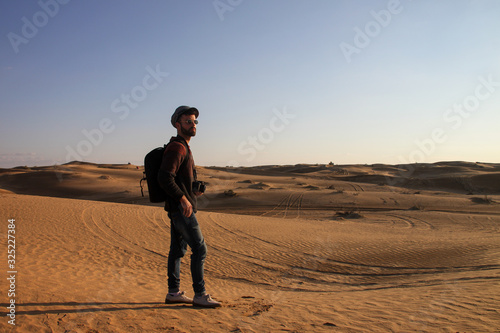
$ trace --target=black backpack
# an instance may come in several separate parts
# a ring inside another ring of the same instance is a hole
[[[144,161],[144,168],[143,177],[140,181],[141,193],[144,198],[144,194],[142,182],[145,180],[147,183],[149,195],[150,202],[155,203],[165,202],[167,198],[167,194],[160,185],[158,181],[158,175],[163,158],[164,153],[167,145],[162,146],[164,147],[159,147],[152,150],[146,154]],[[186,147],[184,141],[176,140],[175,141],[183,143]],[[189,151],[187,147],[186,150]]]

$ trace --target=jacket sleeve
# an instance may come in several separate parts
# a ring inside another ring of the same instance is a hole
[[[180,143],[175,142],[168,145],[164,153],[162,163],[158,175],[158,181],[160,185],[167,194],[174,199],[178,201],[181,199],[184,194],[180,187],[176,184],[175,179],[176,176],[187,152],[184,146]]]

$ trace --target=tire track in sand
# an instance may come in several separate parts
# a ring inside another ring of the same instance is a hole
[[[285,218],[289,217],[289,213],[295,211],[295,218],[299,218],[301,214],[303,198],[306,192],[303,192],[298,195],[294,197],[294,193],[291,193],[283,197],[279,203],[272,209],[260,215],[260,216],[264,216],[268,215],[272,217],[280,217]]]
[[[217,222],[214,215],[209,214],[210,223],[215,227],[215,234],[224,235],[225,242],[217,242],[215,247],[220,261],[231,261],[230,270],[218,272],[221,278],[247,281],[256,284],[267,285],[271,284],[283,289],[285,283],[300,283],[292,288],[314,291],[325,291],[340,286],[364,290],[373,289],[399,288],[417,284],[421,286],[445,284],[454,279],[462,279],[471,283],[484,280],[495,280],[494,273],[500,266],[487,262],[470,265],[461,257],[472,255],[481,249],[476,247],[460,248],[452,244],[437,244],[430,250],[419,248],[414,242],[409,249],[405,240],[391,243],[382,242],[383,246],[359,242],[328,249],[322,242],[311,244],[305,248],[297,249],[297,243],[283,243],[267,240],[246,231],[232,229],[222,223]],[[420,219],[414,220],[404,216],[395,215],[394,217],[412,228],[429,230],[433,227],[427,222]],[[236,241],[241,245],[236,249],[229,245]],[[357,255],[355,250],[362,256],[362,260],[356,260]],[[358,245],[362,249],[355,249]]]
[[[424,227],[421,229],[425,229],[429,230],[434,229],[436,228],[430,223],[421,219],[413,217],[404,216],[393,214],[387,214],[387,216],[391,217],[396,218],[402,221],[406,224],[411,228],[421,228],[422,225]]]
[[[127,250],[133,253],[139,253],[145,255],[157,255],[166,258],[164,254],[159,253],[155,251],[142,246],[130,240],[119,233],[106,223],[105,219],[107,215],[105,211],[107,207],[96,204],[86,208],[82,212],[82,221],[88,230],[89,230],[98,238],[112,246]]]

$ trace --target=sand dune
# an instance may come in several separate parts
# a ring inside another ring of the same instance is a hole
[[[1,248],[7,249],[8,218],[16,219],[16,328],[9,324],[6,316],[8,280],[1,278],[2,309],[1,331],[24,332],[295,332],[500,332],[500,201],[497,165],[456,162],[414,167],[413,178],[428,181],[439,179],[426,188],[426,182],[411,185],[353,181],[351,177],[396,175],[401,169],[397,166],[270,166],[240,169],[228,168],[200,168],[200,177],[209,182],[209,191],[200,202],[202,208],[198,215],[208,246],[206,276],[208,291],[225,306],[215,310],[163,304],[166,288],[166,267],[169,243],[169,220],[161,205],[148,204],[140,195],[139,181],[143,169],[132,165],[105,165],[74,163],[62,166],[0,170]],[[182,288],[190,294],[189,255],[183,262]],[[471,188],[451,186],[457,177]],[[4,253],[2,267],[8,267]]]

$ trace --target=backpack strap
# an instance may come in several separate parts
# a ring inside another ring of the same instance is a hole
[[[144,194],[142,182],[147,180],[146,176],[146,172],[144,170],[143,172],[143,177],[140,181],[140,185],[142,197],[144,197]]]
[[[186,154],[183,159],[181,163],[181,165],[186,161],[189,154],[190,154],[190,150],[185,140],[181,139],[177,137],[175,139],[171,141],[167,144],[164,145],[165,150],[167,146],[173,142],[177,142],[182,143],[186,150]]]
[[[175,141],[174,139],[173,141],[182,143],[186,149],[186,155],[181,163],[181,165],[187,160],[189,153],[190,155],[190,150],[185,140],[176,137]],[[194,181],[197,181],[197,171],[195,167],[193,165],[193,175]],[[168,145],[165,145],[165,149],[166,147]],[[171,143],[170,141],[169,144]]]

